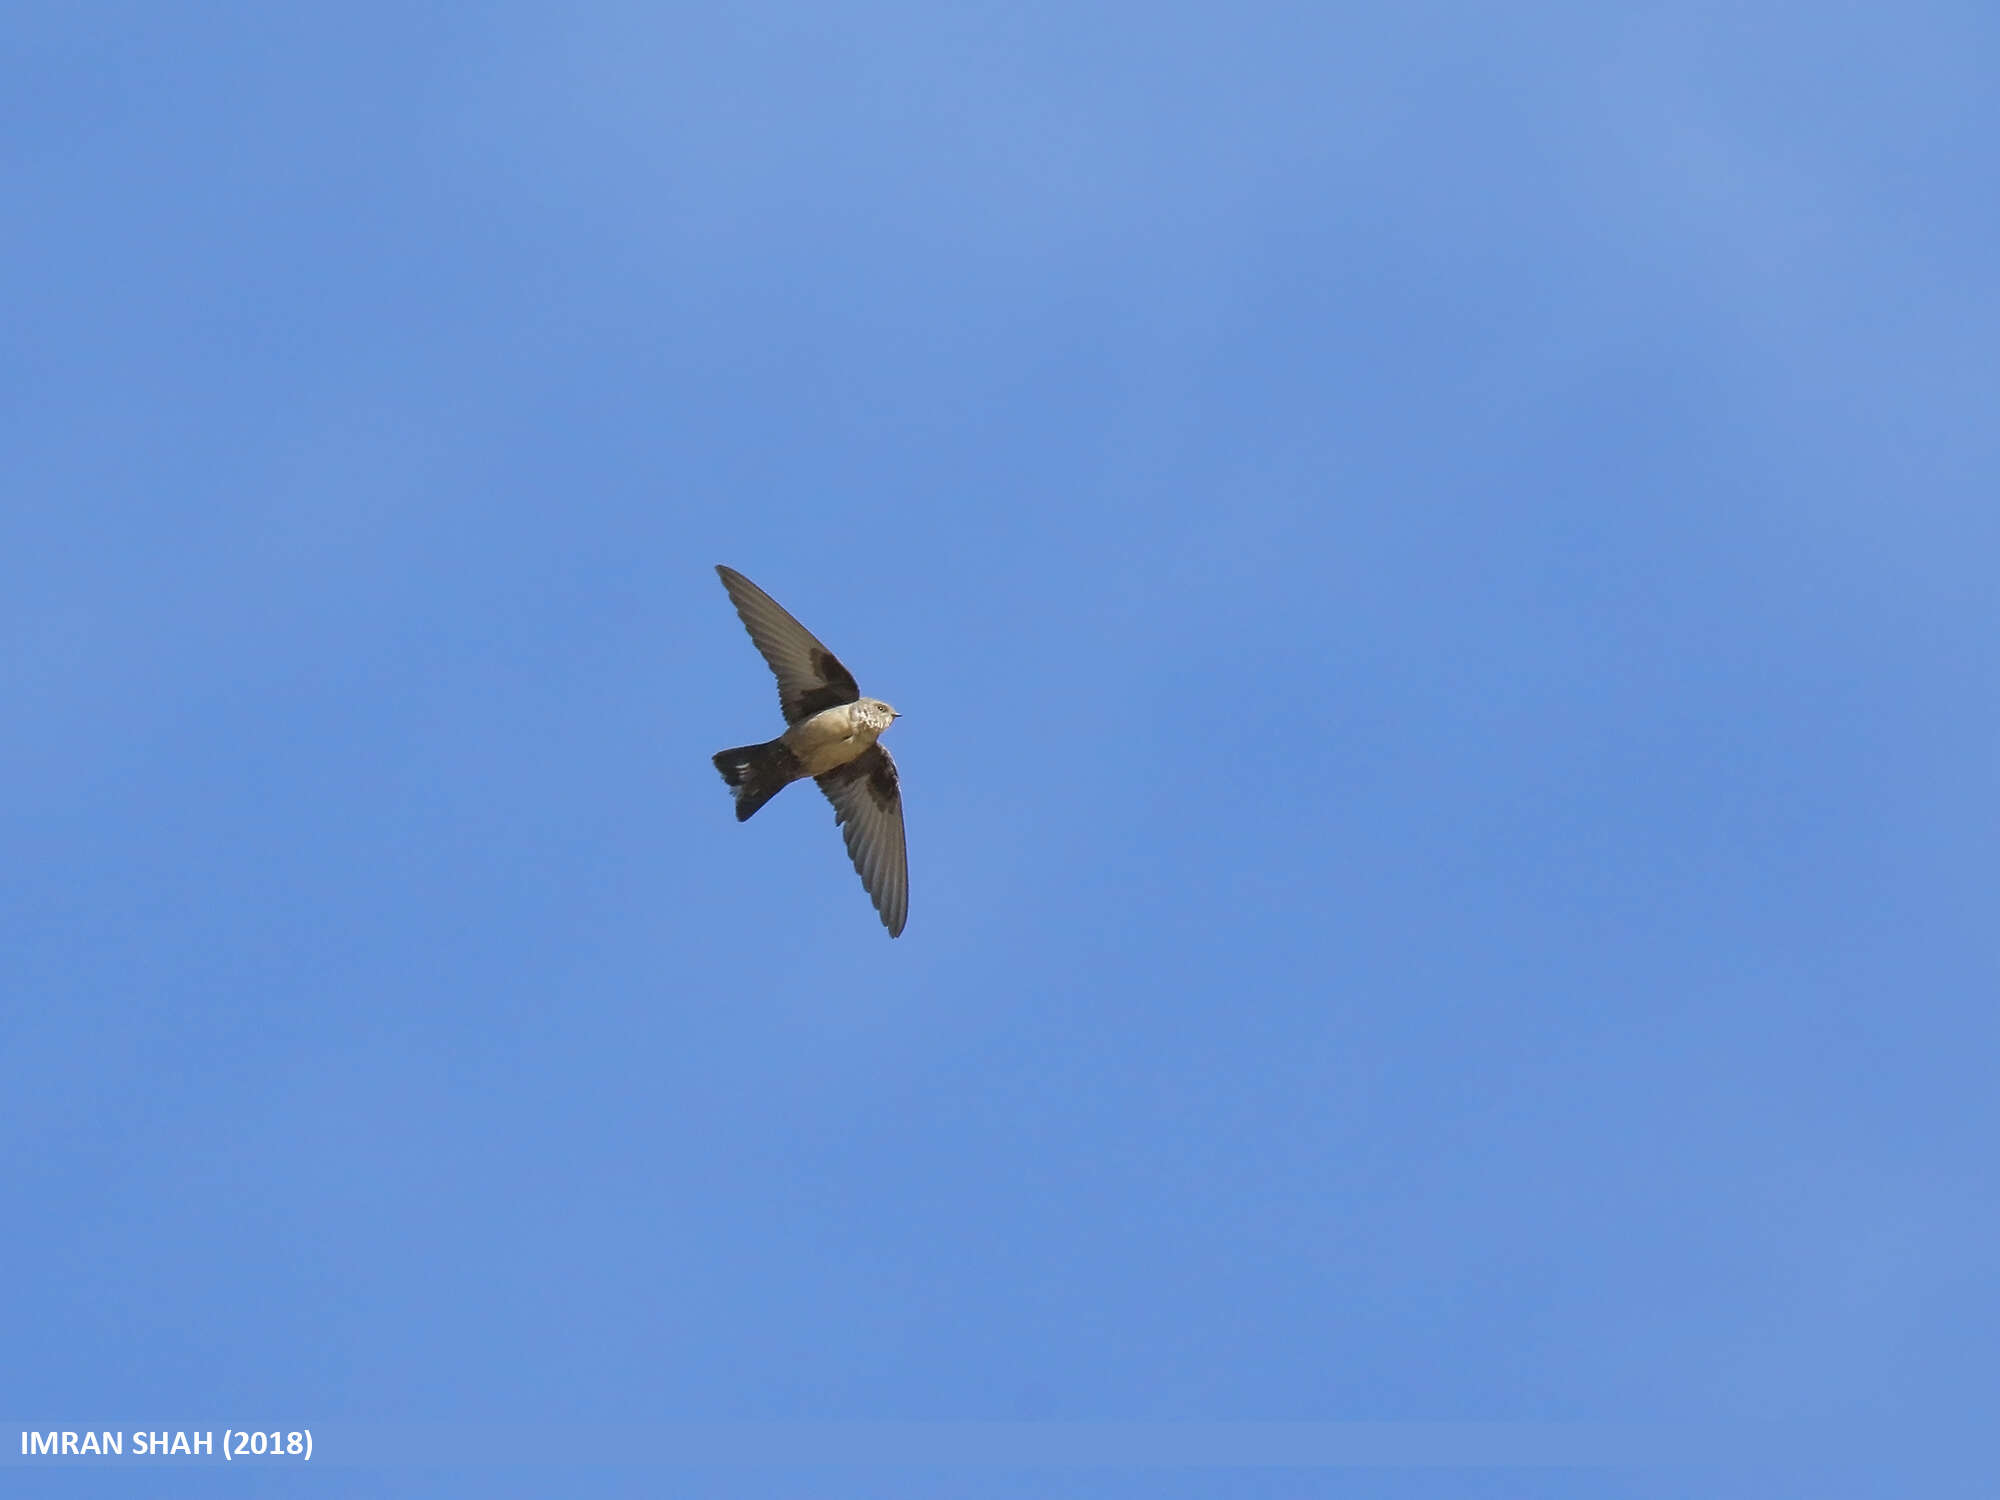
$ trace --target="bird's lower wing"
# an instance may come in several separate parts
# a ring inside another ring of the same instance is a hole
[[[897,768],[888,752],[878,743],[848,764],[815,779],[835,807],[849,855],[891,938],[898,936],[904,928],[909,903],[905,834]]]

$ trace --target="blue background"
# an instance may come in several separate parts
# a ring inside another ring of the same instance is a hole
[[[0,602],[7,1334],[0,1403],[12,1429],[747,1420],[1825,1422],[1864,1431],[1990,1418],[1999,1335],[1994,907],[2000,525],[1997,13],[1985,5],[1434,4],[14,6],[4,24]],[[881,933],[820,797],[798,789],[740,828],[708,754],[778,730],[773,686],[710,569],[724,561],[760,582],[898,708],[914,896],[904,939]],[[726,1493],[1683,1495],[1690,1478],[1637,1471],[477,1471],[313,1468],[328,1494]],[[216,1475],[160,1471],[30,1478],[63,1493],[211,1493]],[[1704,1477],[1703,1493],[1849,1493],[1883,1476],[1850,1470]],[[1896,1479],[1931,1493],[1966,1472],[1942,1452],[1905,1450]]]

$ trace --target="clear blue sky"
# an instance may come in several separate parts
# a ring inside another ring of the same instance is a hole
[[[1995,877],[2000,737],[2000,198],[1999,16],[1988,5],[818,5],[15,5],[0,28],[4,179],[0,592],[5,1348],[0,1459],[18,1429],[751,1421],[1829,1423],[1854,1431],[1989,1417],[2000,1336]],[[907,935],[887,941],[809,788],[737,826],[709,753],[777,730],[774,688],[711,571],[741,568],[898,707],[913,892]],[[597,1494],[1682,1495],[1688,1475],[1535,1469],[1026,1472],[942,1463],[936,1470],[598,1471]],[[500,1497],[584,1482],[560,1469],[470,1468],[442,1441],[430,1467],[314,1468],[313,1492]],[[213,1494],[208,1469],[30,1477],[66,1494]],[[1867,1474],[1708,1475],[1707,1494],[1862,1493]],[[1962,1471],[1923,1449],[1899,1473],[1932,1495]],[[264,1471],[243,1492],[304,1493],[308,1477]]]

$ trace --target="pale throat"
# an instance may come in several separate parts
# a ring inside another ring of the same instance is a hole
[[[887,728],[893,720],[893,711],[879,701],[865,700],[852,705],[852,713],[856,727],[868,730],[878,735]]]
[[[869,749],[893,720],[894,713],[878,702],[856,702],[827,709],[789,730],[784,738],[798,758],[804,774],[817,776],[845,764]]]

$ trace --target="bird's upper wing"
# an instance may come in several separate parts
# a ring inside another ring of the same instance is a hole
[[[746,577],[720,564],[716,569],[751,637],[778,680],[782,713],[790,726],[830,707],[853,702],[860,697],[855,679],[830,651],[793,617]]]
[[[904,824],[897,769],[890,754],[878,743],[844,766],[815,779],[834,806],[850,857],[892,939],[904,929],[908,905],[908,881]]]

